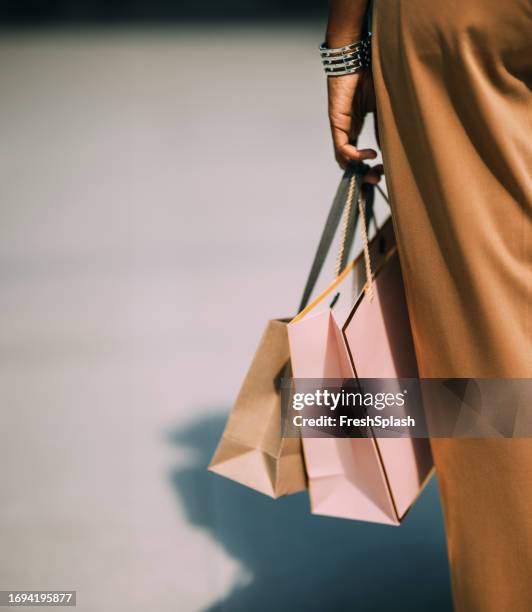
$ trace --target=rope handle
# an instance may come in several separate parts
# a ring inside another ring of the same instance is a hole
[[[300,312],[307,306],[337,229],[341,222],[342,227],[340,249],[336,264],[336,274],[340,274],[347,261],[347,256],[353,240],[357,221],[358,210],[354,210],[353,201],[358,199],[362,183],[362,178],[369,168],[365,163],[359,162],[349,166],[344,173],[330,209],[307,279],[299,305],[298,312]],[[378,233],[378,229],[374,215],[371,216]],[[386,196],[377,184],[378,189],[387,201]]]
[[[369,242],[365,213],[365,198],[361,189],[358,195],[358,206],[360,221],[360,226],[362,235],[366,277],[366,282],[364,286],[364,290],[370,301],[372,301],[374,296],[373,285],[373,274],[370,255]]]
[[[341,229],[340,245],[335,267],[335,276],[337,277],[341,274],[348,235],[348,230],[350,217],[353,213],[353,201],[356,195],[363,246],[363,251],[365,264],[366,282],[364,286],[364,290],[370,301],[374,298],[373,279],[373,273],[369,245],[368,229],[366,219],[366,203],[364,191],[361,185],[362,179],[353,173],[349,180],[346,200],[342,216]],[[384,191],[377,185],[376,187],[386,202],[390,203]],[[374,214],[372,217],[378,234],[379,229]]]
[[[335,267],[335,277],[339,276],[342,270],[342,265],[348,236],[347,235],[349,222],[352,212],[352,206],[354,197],[356,182],[356,174],[352,174],[349,181],[345,206],[343,211],[341,224],[340,245]]]

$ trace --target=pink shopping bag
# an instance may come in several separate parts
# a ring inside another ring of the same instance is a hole
[[[294,378],[417,378],[417,369],[392,223],[389,219],[368,246],[364,255],[350,264],[329,287],[287,326]],[[432,460],[428,440],[407,438],[306,438],[302,441],[308,477],[312,513],[396,525],[400,523],[432,473]],[[365,236],[363,203],[359,202],[361,227]],[[371,262],[375,271],[371,274]]]

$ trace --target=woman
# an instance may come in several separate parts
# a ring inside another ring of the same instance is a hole
[[[529,0],[376,0],[372,9],[372,69],[340,70],[328,76],[329,114],[336,159],[342,167],[354,160],[375,158],[376,152],[355,146],[363,112],[373,110],[375,98],[380,139],[421,377],[452,378],[532,378],[531,313],[531,213],[530,144],[532,45],[532,6]],[[532,439],[433,439],[432,444],[445,518],[455,606],[458,611],[532,611]],[[366,0],[332,0],[324,49],[338,48],[365,38]],[[368,180],[378,181],[378,170]]]

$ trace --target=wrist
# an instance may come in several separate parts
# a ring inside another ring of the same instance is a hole
[[[320,54],[323,66],[325,71],[328,76],[341,76],[359,73],[370,67],[371,63],[371,35],[369,34],[362,38],[339,47],[331,47],[324,42],[320,47]]]

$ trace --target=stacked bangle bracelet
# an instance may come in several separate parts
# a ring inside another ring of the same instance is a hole
[[[324,42],[320,47],[320,54],[325,71],[328,76],[339,76],[356,73],[368,68],[371,64],[371,33],[368,36],[357,42],[338,48],[327,48]]]

